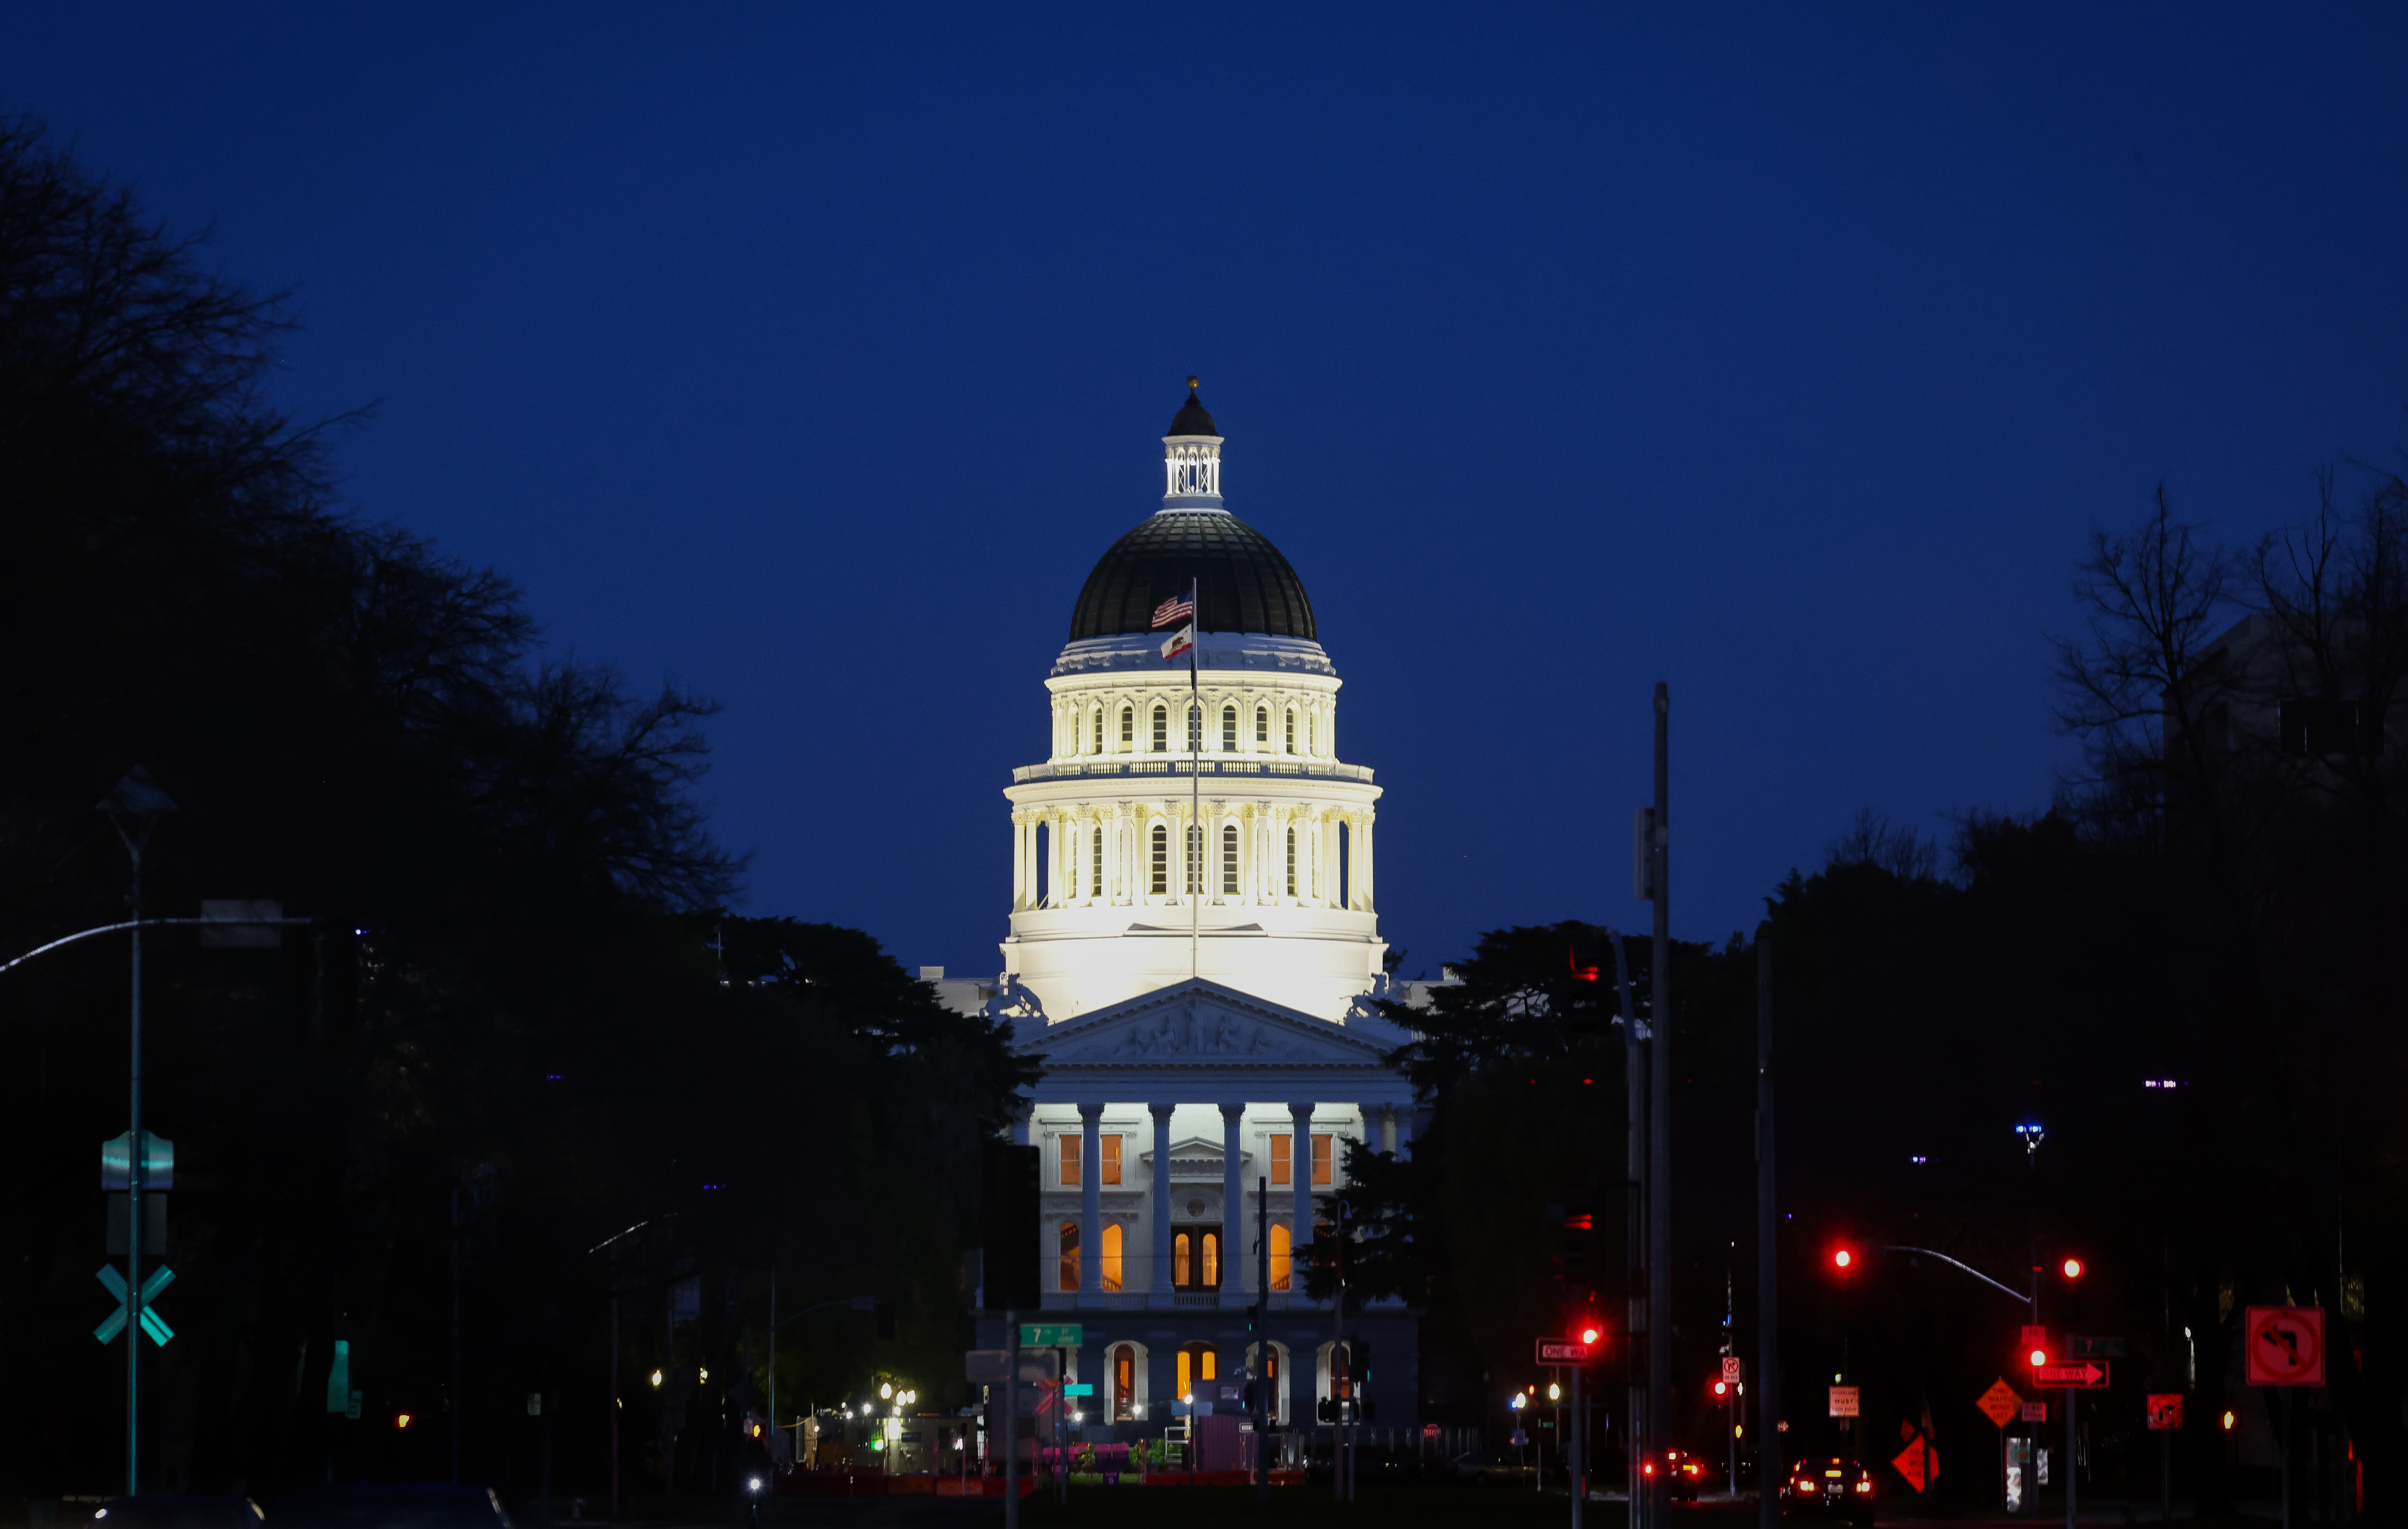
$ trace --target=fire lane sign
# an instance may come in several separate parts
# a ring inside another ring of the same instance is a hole
[[[2077,1364],[2037,1365],[2033,1371],[2034,1384],[2045,1388],[2071,1388],[2094,1389],[2109,1385],[2110,1366],[2100,1361],[2085,1361]]]
[[[2316,1308],[2249,1307],[2245,1311],[2246,1383],[2251,1385],[2318,1387],[2326,1384],[2324,1310]]]

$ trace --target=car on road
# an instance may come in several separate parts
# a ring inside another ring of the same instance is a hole
[[[1860,1462],[1841,1457],[1824,1457],[1800,1460],[1788,1472],[1781,1491],[1785,1511],[1801,1517],[1808,1514],[1844,1519],[1860,1527],[1873,1524],[1875,1485],[1873,1476]]]
[[[161,1493],[110,1500],[96,1508],[90,1520],[92,1529],[260,1529],[261,1509],[248,1497],[234,1495]]]
[[[1694,1454],[1678,1449],[1667,1450],[1661,1462],[1663,1472],[1669,1482],[1668,1500],[1675,1502],[1698,1500],[1702,1480],[1703,1465]],[[1650,1477],[1657,1475],[1658,1462],[1650,1458],[1641,1468]]]

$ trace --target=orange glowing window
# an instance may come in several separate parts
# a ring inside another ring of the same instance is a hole
[[[1333,1184],[1334,1137],[1327,1135],[1313,1135],[1311,1138],[1312,1159],[1312,1184],[1315,1186],[1327,1186]]]
[[[1100,1184],[1106,1186],[1117,1186],[1123,1184],[1122,1170],[1124,1136],[1118,1135],[1099,1136]]]
[[[1078,1187],[1082,1184],[1082,1137],[1074,1135],[1065,1135],[1057,1138],[1059,1145],[1059,1182],[1064,1188]]]
[[[1276,1187],[1292,1187],[1293,1136],[1283,1133],[1269,1137],[1269,1182]]]
[[[1285,1292],[1292,1288],[1292,1274],[1291,1232],[1284,1223],[1273,1222],[1269,1229],[1268,1269],[1271,1291]]]

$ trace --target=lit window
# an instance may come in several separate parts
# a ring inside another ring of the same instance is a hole
[[[1292,1288],[1291,1233],[1284,1223],[1273,1222],[1269,1229],[1268,1268],[1271,1291],[1285,1292]]]
[[[1216,1353],[1207,1343],[1194,1342],[1182,1346],[1176,1355],[1179,1395],[1183,1398],[1191,1396],[1197,1383],[1216,1379]]]
[[[1124,1236],[1124,1229],[1117,1223],[1105,1225],[1101,1230],[1099,1248],[1099,1290],[1106,1292],[1116,1292],[1122,1289]],[[1117,1141],[1116,1136],[1106,1140]]]
[[[1166,895],[1168,885],[1168,840],[1167,826],[1157,822],[1151,830],[1151,864],[1150,890],[1153,895]]]
[[[1134,740],[1134,708],[1125,705],[1121,711],[1120,744],[1123,752],[1132,750]]]
[[[1222,836],[1222,891],[1225,895],[1234,896],[1240,893],[1239,866],[1239,831],[1235,824],[1225,825]]]
[[[1225,706],[1222,715],[1222,736],[1221,749],[1223,752],[1233,753],[1237,751],[1239,724],[1237,708],[1233,706]]]
[[[1063,1188],[1078,1187],[1082,1183],[1081,1168],[1082,1139],[1079,1136],[1066,1135],[1059,1137],[1059,1182]]]
[[[1066,1222],[1059,1227],[1059,1289],[1064,1292],[1077,1292],[1080,1287],[1080,1229],[1077,1222]]]
[[[1255,714],[1254,724],[1254,741],[1259,746],[1267,748],[1269,742],[1268,707],[1258,707]]]
[[[1191,1288],[1193,1261],[1192,1236],[1189,1232],[1182,1230],[1175,1233],[1173,1240],[1173,1282],[1175,1288]],[[1182,1393],[1186,1390],[1182,1378]]]
[[[1283,1132],[1269,1136],[1269,1181],[1274,1187],[1290,1187],[1293,1140],[1292,1134]]]
[[[1207,1290],[1218,1290],[1221,1280],[1220,1234],[1216,1231],[1207,1230],[1200,1234],[1199,1250],[1201,1264],[1198,1281],[1199,1288]]]
[[[1334,1138],[1331,1135],[1316,1134],[1311,1136],[1312,1159],[1312,1183],[1315,1186],[1327,1186],[1333,1184]]]
[[[1134,1421],[1136,1417],[1136,1351],[1133,1346],[1123,1344],[1112,1350],[1112,1415],[1115,1421]]]
[[[1119,1134],[1099,1135],[1099,1184],[1108,1188],[1122,1185],[1122,1147],[1125,1138]]]
[[[1297,714],[1291,707],[1285,714],[1285,732],[1284,746],[1286,753],[1293,755],[1297,753]]]
[[[1297,836],[1294,826],[1286,829],[1285,847],[1286,853],[1285,875],[1285,894],[1291,897],[1297,896],[1298,875],[1297,859]]]
[[[1157,704],[1152,711],[1152,750],[1156,752],[1168,751],[1168,715],[1166,707]]]

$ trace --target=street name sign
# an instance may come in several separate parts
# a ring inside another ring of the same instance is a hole
[[[1064,1384],[1062,1391],[1065,1395],[1075,1397],[1092,1396],[1096,1391],[1093,1383],[1083,1382]]]
[[[2147,1397],[2147,1426],[2152,1431],[2181,1431],[2184,1426],[2183,1393],[2149,1393]]]
[[[2020,1395],[2000,1378],[1984,1393],[1974,1405],[1997,1426],[2001,1428],[2017,1418],[2023,1404]]]
[[[1571,1341],[1542,1339],[1537,1340],[1537,1363],[1543,1365],[1578,1365],[1589,1363],[1593,1355],[1591,1345]]]
[[[2105,1387],[2109,1383],[2110,1366],[2099,1361],[2086,1361],[2077,1364],[2038,1365],[2033,1372],[2034,1383],[2044,1388],[2091,1389]]]
[[[1829,1415],[1833,1417],[1854,1418],[1859,1416],[1859,1388],[1853,1386],[1835,1386],[1829,1388]]]
[[[2324,1310],[2316,1308],[2251,1307],[2245,1309],[2246,1383],[2252,1385],[2320,1387],[2326,1383]]]
[[[2076,1359],[2096,1358],[2119,1358],[2128,1356],[2126,1340],[2119,1336],[2103,1336],[2069,1335],[2070,1357]]]
[[[1082,1345],[1083,1324],[1074,1323],[1027,1323],[1020,1325],[1021,1342],[1024,1347],[1045,1348],[1058,1347],[1074,1348]]]

